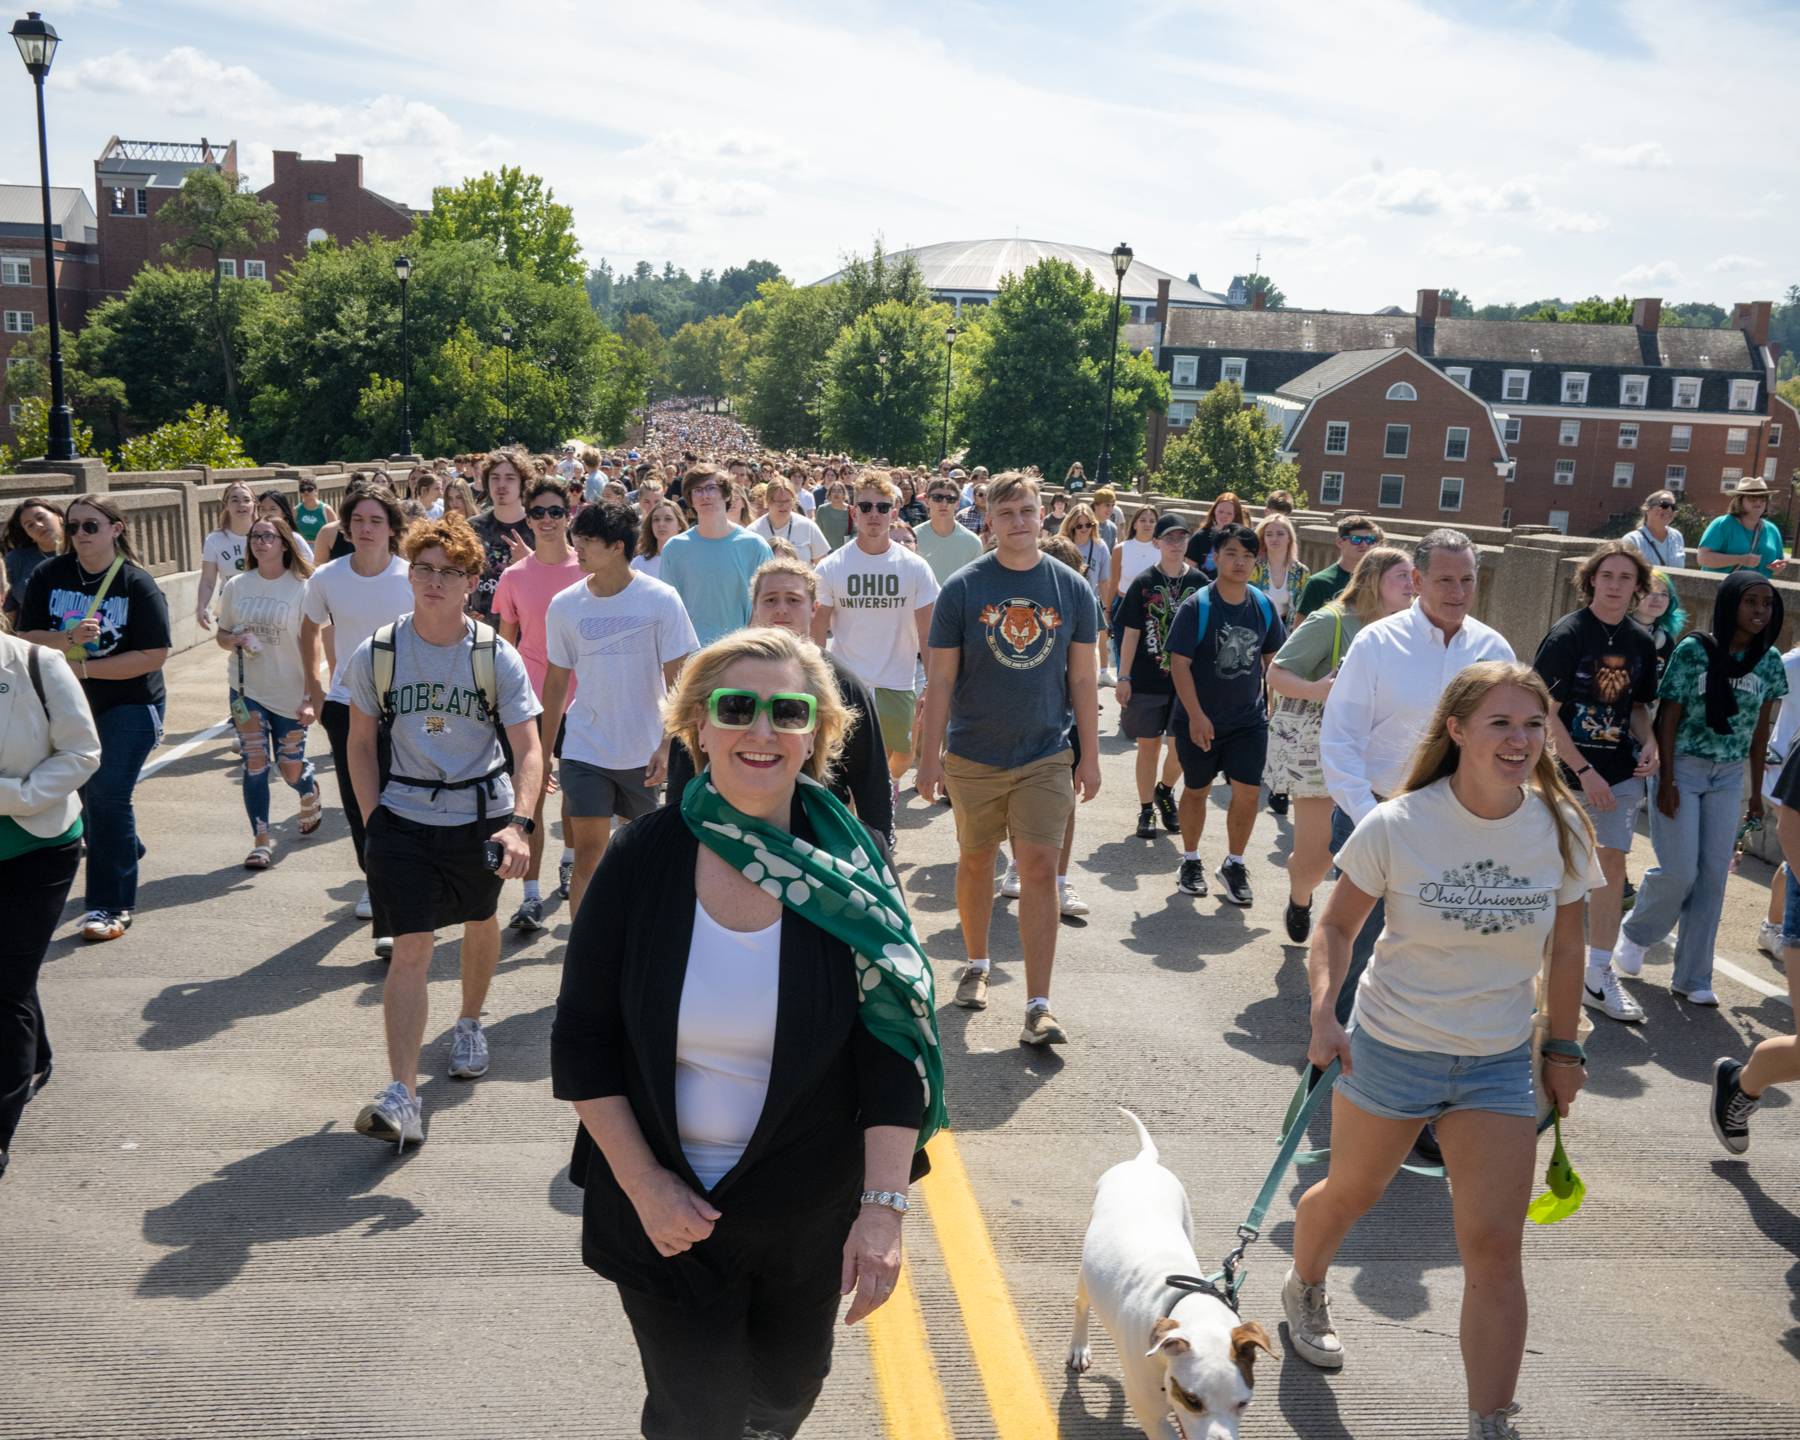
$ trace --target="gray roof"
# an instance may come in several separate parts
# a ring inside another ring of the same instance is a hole
[[[79,243],[89,239],[88,232],[97,227],[97,218],[85,191],[78,188],[52,186],[51,191],[52,223],[62,239]],[[41,235],[42,217],[41,189],[38,185],[0,184],[0,226],[31,226]]]
[[[1331,353],[1345,350],[1390,348],[1413,340],[1411,318],[1288,309],[1255,311],[1246,310],[1187,309],[1171,313],[1165,344],[1171,348],[1216,348],[1234,353],[1243,350],[1317,351]]]
[[[917,260],[928,291],[988,294],[997,293],[1004,276],[1019,274],[1044,258],[1057,258],[1086,270],[1101,289],[1112,293],[1117,280],[1109,251],[1073,244],[1014,238],[940,243],[889,253],[890,261],[907,255]],[[1126,300],[1155,303],[1159,280],[1171,281],[1171,303],[1180,306],[1226,306],[1226,298],[1134,258],[1124,280],[1123,295]],[[837,272],[816,283],[824,284],[836,282],[843,272]]]
[[[1345,351],[1332,356],[1278,387],[1275,393],[1283,397],[1301,401],[1308,401],[1403,352],[1400,348]]]

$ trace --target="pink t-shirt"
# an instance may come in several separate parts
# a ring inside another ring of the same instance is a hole
[[[535,693],[541,699],[548,662],[546,643],[546,616],[550,602],[560,591],[585,580],[579,564],[572,554],[563,566],[550,566],[530,555],[502,571],[494,597],[493,615],[518,626],[519,633],[518,647]],[[570,675],[569,698],[576,693],[574,674]]]

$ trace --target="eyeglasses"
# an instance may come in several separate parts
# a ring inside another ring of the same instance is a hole
[[[927,498],[933,503],[954,503],[959,497],[953,493],[938,492],[930,494]]]
[[[252,532],[248,539],[251,544],[281,544],[281,536],[276,532],[268,531]]]
[[[1375,545],[1378,541],[1378,537],[1372,534],[1360,533],[1343,537],[1352,544],[1359,547],[1367,547]]]
[[[565,519],[569,512],[565,506],[532,506],[527,511],[528,517],[534,520],[555,519]]]
[[[428,583],[434,580],[447,584],[453,584],[467,578],[468,572],[457,567],[436,567],[416,561],[410,567],[410,573],[413,579]]]
[[[687,489],[685,493],[691,500],[707,496],[717,497],[720,493],[720,489],[717,483],[709,483],[692,486]]]
[[[317,492],[318,487],[313,484],[303,484],[298,487],[301,494],[311,494]]]
[[[1659,501],[1654,503],[1652,507],[1661,510],[1673,510],[1677,508],[1676,502],[1672,501]]]
[[[866,515],[873,511],[885,515],[894,509],[893,502],[884,500],[876,502],[867,502],[861,501],[857,502],[857,510]]]
[[[1077,524],[1072,527],[1072,533],[1086,533],[1094,531],[1096,528],[1094,525],[1086,523]]]
[[[767,713],[774,730],[785,733],[810,733],[816,727],[817,701],[813,695],[804,693],[778,692],[766,698],[751,690],[718,688],[709,695],[708,708],[712,724],[720,729],[747,730],[753,727],[758,711]]]
[[[107,521],[99,521],[91,520],[71,520],[67,522],[67,528],[72,531],[88,535],[95,535],[108,527],[113,522]]]

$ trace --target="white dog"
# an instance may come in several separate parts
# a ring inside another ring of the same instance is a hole
[[[1138,1117],[1122,1109],[1142,1139],[1138,1156],[1110,1168],[1098,1181],[1092,1216],[1084,1244],[1067,1368],[1081,1374],[1092,1365],[1087,1330],[1090,1309],[1096,1310],[1125,1366],[1124,1389],[1136,1419],[1152,1440],[1237,1440],[1241,1417],[1253,1398],[1253,1362],[1257,1347],[1273,1354],[1266,1331],[1257,1323],[1241,1323],[1230,1307],[1210,1295],[1178,1290],[1165,1283],[1168,1276],[1201,1274],[1193,1243],[1190,1205],[1181,1182],[1160,1164],[1157,1147]]]

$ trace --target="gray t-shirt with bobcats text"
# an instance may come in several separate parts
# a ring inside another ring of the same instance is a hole
[[[472,622],[466,622],[464,638],[449,646],[432,645],[418,638],[408,616],[396,626],[391,772],[416,779],[455,781],[483,776],[502,765],[504,757],[493,723],[482,702],[473,671]],[[394,814],[426,825],[460,825],[476,821],[483,798],[488,817],[510,815],[514,801],[510,777],[503,772],[483,787],[439,790],[390,782],[383,787],[380,804]],[[542,713],[521,657],[515,647],[498,638],[495,647],[495,685],[502,724],[515,725]],[[377,719],[382,711],[374,680],[373,637],[360,644],[344,675],[351,705]]]

